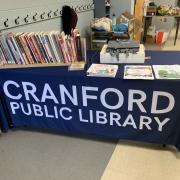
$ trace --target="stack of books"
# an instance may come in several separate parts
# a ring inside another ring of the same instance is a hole
[[[65,35],[64,32],[54,31],[46,32],[16,33],[8,33],[0,35],[0,64],[6,65],[9,64],[17,64],[19,65],[45,63],[69,63],[82,61],[86,61],[86,38],[81,38],[79,33],[77,29],[75,29],[70,36]]]

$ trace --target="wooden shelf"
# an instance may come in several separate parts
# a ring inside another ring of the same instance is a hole
[[[69,63],[44,63],[40,64],[29,64],[25,65],[19,64],[20,65],[16,64],[8,64],[0,65],[0,69],[5,69],[20,68],[28,68],[43,67],[53,67],[64,66],[68,66],[71,64]]]

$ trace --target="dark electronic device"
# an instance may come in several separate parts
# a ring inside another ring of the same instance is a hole
[[[139,50],[139,46],[140,48],[139,42],[131,40],[110,40],[108,43],[108,45],[106,51],[107,52],[111,54],[111,56],[116,56],[118,60],[119,58],[119,53],[125,53],[128,57],[129,53],[133,53],[134,54],[138,52]]]

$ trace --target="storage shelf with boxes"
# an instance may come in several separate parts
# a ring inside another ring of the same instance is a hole
[[[91,23],[91,49],[98,50],[102,49],[103,45],[107,43],[109,40],[114,39],[131,39],[133,40],[135,36],[135,17],[128,12],[126,11],[120,15],[117,19],[115,25],[112,26],[112,20],[108,18],[102,17],[104,18],[97,19],[97,18],[92,20]]]

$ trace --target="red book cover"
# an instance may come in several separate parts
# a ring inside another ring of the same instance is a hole
[[[37,61],[33,47],[31,44],[31,43],[28,37],[28,34],[27,33],[23,35],[24,38],[27,43],[29,49],[32,55],[34,62],[35,63],[39,62]]]
[[[17,39],[19,39],[20,43],[21,44],[23,49],[24,49],[26,56],[27,57],[30,64],[32,64],[36,62],[32,51],[31,50],[29,45],[28,42],[27,42],[25,37],[23,33],[22,35],[18,36],[17,35]]]
[[[32,43],[34,47],[34,50],[39,64],[40,63],[44,62],[44,60],[38,47],[36,41],[34,37],[34,33],[30,33],[29,36],[30,40]]]
[[[35,63],[38,63],[38,56],[32,41],[28,34],[24,34],[26,35],[24,36],[28,44],[30,49],[31,49],[31,51],[35,59]]]
[[[70,58],[68,52],[67,51],[67,47],[65,43],[66,43],[63,38],[61,34],[59,35],[58,36],[60,45],[65,59],[65,63],[66,63],[70,62]]]
[[[70,62],[73,62],[74,60],[72,52],[71,45],[68,38],[66,40],[67,50],[68,48],[68,53],[70,58]]]
[[[25,60],[26,64],[30,64],[31,62],[29,58],[26,53],[25,48],[24,49],[25,44],[21,42],[19,35],[18,35],[14,36],[14,37],[16,41],[19,46],[19,47],[21,50],[23,56]]]
[[[156,42],[159,46],[160,45],[162,44],[163,36],[164,32],[158,32],[156,40]]]

